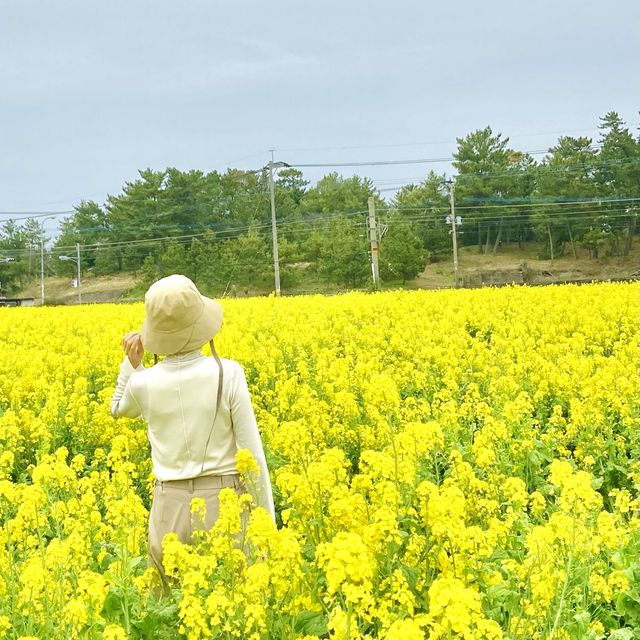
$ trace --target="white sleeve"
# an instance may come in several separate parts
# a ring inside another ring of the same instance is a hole
[[[275,522],[275,511],[271,484],[262,442],[256,421],[245,375],[241,366],[237,364],[231,391],[230,409],[237,449],[248,449],[256,460],[259,468],[257,483],[258,494],[257,499],[258,505],[264,507],[271,515]]]
[[[144,365],[140,364],[137,369],[134,369],[126,355],[120,367],[120,371],[117,380],[117,384],[112,397],[110,406],[112,415],[116,418],[120,416],[134,418],[139,417],[142,413],[141,407],[132,390],[131,379],[132,374],[137,371],[145,371]]]

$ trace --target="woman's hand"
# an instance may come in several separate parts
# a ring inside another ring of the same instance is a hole
[[[129,332],[123,337],[122,342],[123,349],[131,364],[136,370],[141,363],[144,352],[144,350],[139,332]]]

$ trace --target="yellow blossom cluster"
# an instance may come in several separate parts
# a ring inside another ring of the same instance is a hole
[[[240,362],[245,370],[265,448],[276,502],[277,525],[252,496],[224,488],[220,493],[220,517],[210,531],[198,531],[191,546],[169,533],[164,541],[165,584],[146,560],[146,528],[154,480],[144,422],[112,418],[108,408],[121,358],[120,336],[141,326],[142,304],[0,310],[0,638],[107,639],[133,638],[350,640],[479,639],[495,640],[631,638],[640,624],[640,391],[638,381],[638,284],[610,284],[582,286],[516,287],[472,291],[398,292],[222,301],[226,320],[215,344],[220,354]],[[236,463],[247,487],[254,486],[258,467],[248,451],[239,450]],[[205,501],[192,501],[193,519],[204,520]]]

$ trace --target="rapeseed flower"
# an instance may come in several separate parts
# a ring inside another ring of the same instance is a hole
[[[121,355],[119,337],[142,321],[143,305],[110,305],[57,309],[0,309],[0,637],[129,637],[132,629],[162,625],[172,637],[291,638],[493,638],[604,637],[614,633],[626,614],[619,609],[633,594],[638,539],[640,472],[636,438],[640,425],[640,399],[637,394],[638,284],[605,284],[580,287],[510,288],[472,291],[406,292],[278,299],[224,300],[226,321],[217,345],[220,352],[243,363],[274,484],[278,525],[248,496],[227,488],[220,492],[220,520],[188,546],[171,534],[164,539],[164,564],[170,582],[161,589],[158,574],[146,562],[147,519],[154,482],[144,424],[139,420],[113,420],[108,405]],[[239,451],[237,465],[249,494],[258,468],[248,452]],[[40,359],[31,357],[46,332],[49,347]],[[201,518],[204,504],[195,500],[194,517]]]

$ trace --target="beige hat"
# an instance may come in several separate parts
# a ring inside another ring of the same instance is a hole
[[[221,327],[223,314],[219,303],[200,294],[194,283],[186,276],[175,274],[159,280],[150,286],[145,295],[145,307],[146,317],[141,330],[142,344],[146,351],[161,355],[169,355],[191,351],[199,348],[213,338]]]

